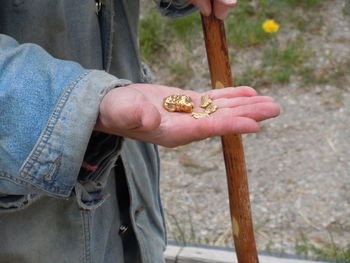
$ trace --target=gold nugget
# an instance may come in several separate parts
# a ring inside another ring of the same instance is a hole
[[[212,102],[212,101],[209,97],[208,95],[204,95],[206,96],[202,96],[201,99],[201,106],[199,107],[205,108],[209,106]]]
[[[193,118],[197,119],[207,117],[209,117],[209,114],[205,112],[192,112],[192,114],[191,114]]]
[[[211,104],[209,105],[205,108],[205,113],[210,114],[214,113],[218,108],[216,105]]]
[[[171,95],[165,98],[164,97],[163,106],[167,111],[172,112],[184,112],[191,113],[193,109],[194,105],[191,98],[189,96],[177,94],[178,95]]]

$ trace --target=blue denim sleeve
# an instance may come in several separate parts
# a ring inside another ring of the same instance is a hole
[[[197,10],[195,6],[190,3],[186,0],[155,0],[159,9],[162,14],[169,17],[174,18],[180,17],[191,13]]]
[[[112,88],[129,84],[130,81],[119,79],[103,71],[94,70],[89,71],[74,62],[59,60],[52,57],[39,46],[32,44],[24,44],[20,45],[13,39],[5,35],[0,35],[0,193],[13,195],[36,194],[46,194],[58,197],[64,197],[69,196],[76,182],[83,157],[96,120],[98,116],[100,102],[105,94]]]

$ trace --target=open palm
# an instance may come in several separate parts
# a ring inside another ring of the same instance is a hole
[[[157,144],[168,147],[173,147],[209,137],[241,133],[250,133],[259,131],[259,127],[258,122],[278,115],[280,110],[278,105],[274,102],[272,98],[264,96],[257,96],[255,91],[251,88],[247,87],[228,88],[217,90],[211,90],[203,94],[188,90],[182,90],[177,88],[150,84],[131,84],[131,85],[114,89],[105,96],[100,106],[100,115],[96,125],[96,130]],[[213,104],[218,106],[218,110],[208,117],[198,119],[194,119],[191,114],[180,112],[168,112],[163,107],[163,101],[164,97],[174,94],[183,94],[191,97],[195,105],[194,111],[204,111],[199,107],[201,96],[208,95],[213,100]]]

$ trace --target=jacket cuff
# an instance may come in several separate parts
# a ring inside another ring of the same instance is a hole
[[[186,0],[156,0],[157,5],[159,9],[162,14],[169,17],[174,18],[180,17],[191,13],[197,10],[197,8]]]
[[[94,70],[82,73],[79,77],[68,86],[56,106],[47,124],[46,128],[42,133],[31,153],[24,163],[20,172],[20,176],[23,181],[50,195],[65,197],[69,196],[76,183],[80,167],[92,132],[99,113],[99,106],[102,99],[107,92],[118,86],[124,86],[132,83],[128,80],[118,79],[103,71]]]

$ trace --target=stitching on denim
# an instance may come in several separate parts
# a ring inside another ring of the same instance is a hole
[[[62,154],[60,154],[56,159],[53,164],[50,168],[48,173],[44,176],[44,181],[48,182],[48,183],[53,181],[54,180],[56,176],[62,161]]]
[[[48,121],[48,123],[40,139],[39,138],[39,143],[34,151],[30,156],[28,160],[25,164],[23,168],[23,175],[21,172],[21,176],[25,177],[30,176],[29,170],[33,167],[34,163],[37,162],[51,135],[59,119],[61,112],[74,88],[76,87],[80,80],[87,76],[91,71],[89,71],[81,74],[74,80],[68,85],[64,92],[61,96],[52,113]]]
[[[0,171],[0,179],[2,178],[10,181],[19,185],[29,187],[34,187],[50,194],[54,193],[60,196],[64,197],[71,191],[71,187],[69,186],[62,185],[56,186],[56,184],[52,185],[47,185],[43,186],[41,185],[39,180],[33,180],[33,178],[28,178],[30,179],[24,180],[19,179],[14,175],[10,174],[3,171]]]
[[[82,210],[81,213],[83,228],[83,238],[84,256],[84,262],[88,263],[92,263],[91,258],[90,239],[91,241],[90,232],[90,223],[89,212]]]
[[[26,178],[27,182],[29,182],[30,186],[32,184],[34,187],[44,191],[50,194],[54,193],[58,195],[64,196],[64,197],[68,195],[70,192],[72,188],[72,186],[67,186],[61,183],[59,184],[54,184],[56,183],[51,184],[45,183],[41,180],[38,179],[30,174],[27,174],[28,177]]]
[[[82,251],[81,258],[82,258],[81,262],[84,262],[85,256],[85,236],[84,225],[83,212],[81,209],[79,215],[80,213],[81,227],[81,233],[82,247]]]
[[[17,184],[25,186],[29,186],[31,185],[27,182],[23,180],[16,178],[16,176],[8,173],[4,171],[0,171],[0,178],[2,177],[3,179],[7,179]]]
[[[86,258],[86,252],[85,231],[85,226],[84,211],[81,210],[80,212],[82,227],[81,226],[82,232],[82,241],[83,249],[82,262],[84,263]]]

